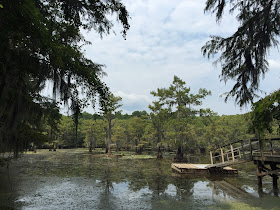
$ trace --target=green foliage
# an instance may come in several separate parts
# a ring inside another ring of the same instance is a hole
[[[59,132],[57,140],[57,143],[59,147],[68,148],[72,148],[76,146],[76,142],[75,127],[73,120],[69,117],[65,116],[63,116],[61,122],[58,126]]]
[[[251,113],[252,119],[252,126],[255,131],[262,135],[264,135],[266,130],[270,133],[274,132],[273,131],[273,126],[276,122],[276,124],[279,129],[280,113],[280,109],[279,105],[280,101],[280,90],[278,90],[269,95],[255,103],[253,103],[252,108],[252,115]]]
[[[119,119],[128,119],[132,117],[132,115],[124,114],[124,116],[121,112],[117,112],[115,115],[116,118]]]
[[[159,146],[164,150],[176,150],[180,146],[184,147],[189,152],[195,152],[201,148],[208,149],[239,140],[246,140],[254,137],[254,134],[249,132],[252,125],[251,117],[252,113],[242,115],[220,116],[209,114],[188,117],[178,121],[177,117],[172,117],[172,113],[166,113],[166,118],[164,117],[162,122],[158,121],[160,117],[152,112],[149,118],[145,116],[140,117],[132,116],[128,119],[116,119],[112,120],[111,144],[116,146],[116,150],[128,150],[133,148],[138,152],[145,150],[154,150]],[[41,140],[46,141],[51,145],[55,142],[58,147],[68,148],[85,146],[94,149],[95,147],[102,148],[106,147],[108,142],[107,140],[108,136],[107,129],[108,123],[104,118],[100,119],[91,119],[95,115],[88,114],[88,119],[80,119],[78,133],[78,143],[75,139],[75,126],[71,117],[63,116],[56,131],[47,126],[45,130],[48,138],[32,138],[33,143],[37,139],[36,145],[40,145]],[[275,120],[271,123],[272,133],[273,136],[278,134],[279,122]],[[158,135],[156,127],[154,123],[160,123],[163,134],[161,141],[158,141]],[[181,142],[179,138],[184,137]],[[184,124],[184,129],[181,128]]]
[[[133,118],[135,116],[139,117],[144,116],[148,116],[148,113],[145,111],[136,111],[132,112],[132,114]]]
[[[144,139],[143,137],[145,133],[146,121],[144,118],[134,117],[133,117],[129,119],[128,131],[131,139],[134,143],[135,149],[136,147],[136,152],[141,152],[142,148],[143,147],[145,143],[143,143]]]
[[[54,100],[43,96],[41,92],[47,82],[53,83],[53,95],[63,104],[70,104],[70,108],[74,113],[74,120],[76,124],[76,131],[78,130],[77,126],[78,114],[89,101],[95,102],[96,96],[100,97],[99,104],[103,107],[109,94],[108,89],[101,79],[104,74],[102,70],[103,65],[98,64],[86,58],[81,50],[82,44],[89,44],[81,34],[80,29],[89,30],[93,29],[101,36],[108,34],[113,26],[112,20],[107,17],[111,14],[116,14],[116,19],[123,27],[122,33],[124,38],[129,27],[128,21],[129,15],[123,4],[118,0],[99,0],[95,1],[79,0],[61,0],[57,1],[47,0],[26,0],[22,1],[14,0],[1,0],[0,26],[1,24],[0,39],[0,138],[1,145],[6,145],[7,151],[13,148],[17,151],[22,150],[20,135],[22,124],[30,126],[34,131],[38,130],[39,125],[44,118],[53,117],[52,113],[57,112],[57,105]],[[85,99],[79,99],[82,92]]]
[[[118,111],[118,109],[123,105],[118,103],[123,99],[120,97],[115,96],[111,93],[104,107],[101,108],[101,114],[104,118],[106,120],[107,124],[106,128],[105,128],[107,136],[106,138],[107,148],[109,155],[111,152],[111,145],[112,137],[111,139],[112,134],[112,130],[113,124],[112,126],[112,121],[115,117],[116,113],[121,111]]]
[[[84,138],[84,142],[86,147],[94,149],[96,147],[104,147],[105,145],[104,139],[106,138],[106,134],[104,130],[105,126],[106,128],[106,124],[102,119],[98,119],[96,120],[81,120],[81,123],[80,127],[81,131],[85,137]]]
[[[154,100],[153,105],[149,105],[149,109],[152,111],[150,115],[154,129],[153,135],[157,138],[157,143],[163,142],[161,141],[165,139],[165,133],[164,135],[165,130],[164,125],[170,116],[170,114],[169,109],[165,108],[164,109],[164,104],[159,101],[155,101]]]
[[[116,120],[115,123],[114,127],[112,129],[112,134],[113,132],[112,139],[112,143],[113,141],[116,145],[116,149],[117,151],[120,147],[124,148],[128,146],[129,142],[126,140],[128,140],[127,131],[128,121],[126,120]]]
[[[90,120],[103,119],[102,116],[101,116],[97,114],[91,114],[86,112],[82,112],[84,113],[81,113],[80,119]]]
[[[232,0],[228,1],[222,0],[207,0],[205,10],[216,14],[217,21],[220,21],[226,9],[229,8],[229,13],[237,13],[236,18],[240,25],[234,34],[226,38],[218,36],[211,36],[211,40],[206,43],[202,48],[203,55],[213,56],[219,52],[221,52],[220,56],[214,63],[220,62],[222,66],[221,80],[226,82],[234,79],[235,83],[231,91],[226,94],[225,100],[227,101],[229,97],[235,97],[235,101],[242,107],[254,99],[259,88],[259,83],[260,79],[268,70],[268,65],[267,56],[270,48],[274,46],[278,47],[278,39],[280,32],[279,23],[280,25],[280,14],[279,12],[280,4],[278,0],[271,0],[267,1],[259,0]]]
[[[101,107],[101,115],[104,116],[105,119],[111,120],[115,117],[116,113],[120,112],[121,111],[116,111],[123,105],[118,103],[123,99],[121,97],[115,96],[111,93],[110,96],[109,96],[105,106],[103,107]]]
[[[202,99],[211,94],[211,92],[204,89],[199,89],[197,94],[190,93],[190,88],[186,87],[186,83],[175,75],[172,84],[167,88],[158,88],[156,92],[154,91],[151,92],[152,95],[158,97],[158,101],[153,102],[153,104],[148,107],[152,110],[151,117],[155,128],[157,137],[159,143],[164,136],[164,122],[168,121],[169,131],[166,138],[172,139],[174,145],[178,147],[189,147],[192,145],[193,135],[193,130],[191,124],[192,117],[198,114],[202,115],[211,114],[209,110],[198,109],[194,108],[202,104]]]
[[[210,147],[216,147],[232,142],[239,140],[247,140],[255,136],[249,132],[250,128],[250,118],[247,113],[244,115],[236,115],[228,116],[224,115],[220,117],[213,117],[210,125],[205,127],[205,132],[203,136],[204,145],[207,145],[208,149]]]

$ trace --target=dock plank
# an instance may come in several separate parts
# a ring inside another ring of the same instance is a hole
[[[212,165],[210,164],[207,166],[206,167],[207,169],[214,168],[224,168],[230,166],[242,164],[248,162],[252,161],[248,159],[238,159],[240,160],[232,161],[227,161],[223,163],[217,163]]]
[[[208,174],[212,172],[214,171],[209,171],[207,167],[212,164],[195,164],[177,163],[172,163],[171,168],[172,166],[173,171],[182,174]],[[222,173],[236,174],[237,172],[237,170],[230,167],[226,167],[222,168],[219,168],[219,171]]]

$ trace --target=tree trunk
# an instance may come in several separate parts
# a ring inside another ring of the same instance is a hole
[[[162,158],[161,146],[160,141],[161,143],[160,129],[158,125],[158,130],[157,131],[158,133],[157,138],[158,136],[157,142],[158,150],[157,159],[162,159],[163,157]]]
[[[174,162],[187,162],[187,160],[188,159],[184,158],[183,150],[182,152],[182,148],[183,147],[179,146],[176,154],[174,158]]]
[[[110,155],[112,154],[111,149],[111,138],[112,126],[111,119],[108,119],[108,144],[107,148],[108,146],[108,150],[107,154]]]
[[[162,159],[163,158],[161,150],[161,148],[162,147],[158,146],[158,150],[157,159]]]
[[[138,146],[137,148],[138,143],[136,139],[135,141],[135,154],[139,153],[138,152]]]
[[[92,152],[92,142],[90,142],[89,148],[89,152]]]

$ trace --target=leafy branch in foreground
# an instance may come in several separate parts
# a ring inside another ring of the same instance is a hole
[[[256,132],[258,132],[261,136],[259,137],[263,137],[265,133],[265,131],[267,131],[272,134],[272,128],[274,120],[276,120],[278,125],[278,129],[279,129],[280,115],[280,90],[278,90],[269,95],[262,99],[252,105],[252,110],[253,110],[251,115],[252,121],[252,125]]]
[[[221,63],[222,69],[220,77],[222,81],[234,80],[235,84],[230,92],[226,93],[225,101],[227,101],[229,97],[235,97],[235,101],[241,107],[253,101],[259,88],[260,78],[264,76],[269,69],[267,58],[268,53],[272,46],[277,47],[278,45],[278,39],[280,32],[280,2],[277,0],[228,0],[207,0],[206,3],[205,12],[209,11],[215,14],[218,22],[222,19],[226,6],[230,6],[229,13],[238,12],[236,18],[240,25],[236,32],[232,35],[226,38],[218,36],[211,36],[211,40],[206,43],[202,48],[203,55],[208,57],[213,56],[220,52],[221,54],[215,63]]]
[[[0,12],[0,102],[0,138],[1,152],[10,151],[17,153],[23,149],[29,143],[21,144],[21,128],[27,126],[31,129],[37,130],[40,123],[44,118],[53,117],[52,112],[58,112],[56,101],[70,105],[74,112],[80,109],[76,105],[82,107],[89,101],[95,102],[97,95],[100,99],[100,105],[104,106],[109,95],[108,87],[100,80],[104,74],[102,69],[103,65],[97,64],[85,57],[81,49],[82,44],[88,44],[81,33],[81,29],[89,30],[93,29],[102,36],[107,34],[112,30],[113,24],[108,16],[114,14],[123,27],[122,33],[124,38],[129,27],[128,21],[129,15],[124,5],[118,0],[60,0],[56,1],[50,0],[0,0],[3,7]],[[53,83],[54,100],[41,95],[46,83]],[[87,100],[81,100],[81,92]],[[53,104],[52,108],[47,104]],[[34,141],[31,137],[29,142]]]

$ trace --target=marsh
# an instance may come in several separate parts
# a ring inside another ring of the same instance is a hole
[[[20,159],[12,161],[9,168],[0,167],[0,208],[29,209],[225,209],[249,209],[253,207],[257,209],[277,209],[280,204],[280,200],[272,190],[271,179],[264,180],[264,187],[262,193],[258,191],[255,172],[240,171],[238,176],[205,176],[198,177],[192,176],[181,178],[172,173],[171,168],[172,158],[166,152],[163,159],[156,159],[156,154],[133,155],[133,152],[120,153],[118,157],[108,157],[100,151],[89,152],[85,149],[59,149],[55,152],[46,150],[39,150],[35,153],[24,154]],[[195,157],[188,157],[193,162],[207,161],[207,158]],[[231,187],[223,188],[221,183],[226,183]],[[235,189],[242,190],[242,194],[236,193]],[[252,165],[248,170],[254,169]]]

